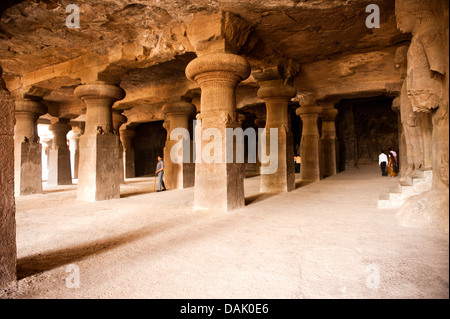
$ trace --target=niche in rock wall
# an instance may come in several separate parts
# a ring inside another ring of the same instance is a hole
[[[137,126],[135,130],[136,131],[136,135],[133,140],[133,144],[135,155],[135,167],[136,177],[141,176],[153,176],[156,169],[157,159],[158,155],[164,156],[163,155],[167,132],[162,125],[164,121],[158,121],[156,122],[144,123]]]
[[[384,96],[371,98],[347,100],[343,100],[336,106],[339,111],[336,121],[336,127],[338,140],[339,170],[343,171],[346,167],[353,166],[360,164],[373,163],[377,161],[379,153],[383,150],[387,150],[392,147],[398,154],[398,121],[396,113],[391,108],[393,98]]]

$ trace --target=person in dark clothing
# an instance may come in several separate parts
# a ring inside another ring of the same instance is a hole
[[[164,173],[164,163],[161,156],[158,156],[158,161],[155,173],[158,177],[158,188],[157,192],[163,191],[167,190],[166,189],[163,179]]]

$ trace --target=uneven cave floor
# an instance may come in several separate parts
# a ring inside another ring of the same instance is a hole
[[[398,226],[395,217],[396,210],[382,210],[377,208],[378,196],[384,189],[395,186],[398,178],[382,177],[377,165],[364,165],[311,184],[302,183],[298,174],[296,191],[282,194],[260,194],[258,176],[245,179],[246,207],[226,213],[192,210],[194,188],[157,193],[153,191],[153,178],[131,178],[121,187],[121,199],[93,203],[77,202],[75,186],[45,187],[45,194],[16,198],[17,220],[18,282],[0,293],[1,298],[285,298],[449,298],[449,237],[437,229],[409,228]],[[66,266],[75,264],[79,270],[79,288],[68,288],[66,284],[75,272]]]

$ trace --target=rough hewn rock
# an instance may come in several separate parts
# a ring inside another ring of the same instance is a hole
[[[14,188],[14,139],[13,135],[14,131],[14,102],[6,88],[3,79],[1,78],[2,70],[0,67],[0,186],[1,190],[0,195],[0,287],[16,279],[16,236],[15,213]]]
[[[448,232],[448,160],[449,127],[448,104],[449,74],[448,55],[448,2],[435,0],[426,2],[415,0],[396,0],[396,14],[398,27],[403,32],[412,33],[411,45],[408,50],[407,59],[408,64],[405,84],[403,89],[408,93],[402,93],[407,96],[414,112],[424,112],[428,113],[432,110],[437,109],[431,114],[432,130],[431,143],[429,139],[430,124],[429,118],[422,116],[422,121],[427,128],[425,136],[428,147],[432,149],[433,187],[432,191],[419,197],[411,198],[409,202],[410,207],[427,207],[427,214],[417,214],[417,210],[404,208],[404,219],[411,219],[422,220],[414,224],[426,224],[428,219],[435,220],[440,219],[444,222],[432,223],[443,228]],[[434,200],[438,202],[432,204]]]

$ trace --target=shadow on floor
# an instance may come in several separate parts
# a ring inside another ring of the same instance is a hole
[[[258,202],[263,201],[277,194],[273,193],[259,193],[254,195],[246,197],[245,200],[245,206]]]
[[[308,185],[314,182],[308,181],[299,180],[295,182],[295,189],[297,189]]]
[[[67,188],[65,189],[59,189],[47,190],[43,190],[42,194],[46,194],[57,193],[69,191],[74,191],[77,189],[75,188]]]
[[[159,224],[143,227],[133,231],[112,237],[99,240],[58,250],[50,251],[24,257],[17,260],[16,271],[18,280],[34,275],[85,259],[91,256],[100,254],[121,246],[141,239],[149,236],[153,236],[168,230],[180,226],[190,221],[187,217],[185,218],[175,218],[166,223]]]
[[[153,189],[149,189],[145,190],[141,190],[133,192],[129,192],[121,194],[120,193],[120,198],[125,198],[134,196],[147,194],[155,192]]]

